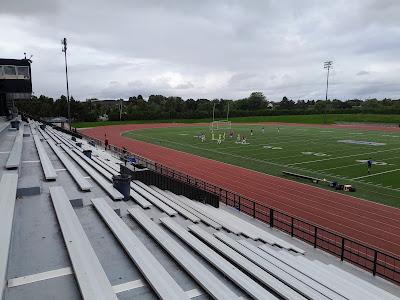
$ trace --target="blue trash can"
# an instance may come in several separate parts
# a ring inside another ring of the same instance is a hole
[[[91,158],[92,150],[83,150],[83,154],[86,155],[90,160]]]
[[[20,122],[19,120],[14,120],[10,122],[11,126],[11,128],[17,128],[15,129],[19,130]]]
[[[124,197],[123,199],[124,201],[128,201],[130,197],[130,183],[132,179],[132,176],[127,174],[122,174],[120,175],[114,175],[112,179],[113,179],[113,187],[117,189]]]

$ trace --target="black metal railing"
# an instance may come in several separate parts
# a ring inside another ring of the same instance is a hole
[[[134,158],[137,163],[149,169],[164,175],[214,194],[218,196],[220,201],[229,206],[233,207],[246,214],[254,218],[270,225],[271,228],[276,228],[290,235],[327,252],[337,257],[342,261],[346,261],[371,272],[374,276],[376,275],[400,284],[400,258],[369,246],[361,242],[300,218],[293,216],[271,206],[266,205],[250,199],[239,194],[217,186],[198,178],[189,175],[143,157],[129,152],[117,146],[110,145],[111,150],[121,155],[128,155]],[[104,146],[102,141],[81,133],[84,138],[91,140],[98,145]]]

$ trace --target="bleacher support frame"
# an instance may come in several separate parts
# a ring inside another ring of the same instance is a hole
[[[117,154],[122,156],[126,154],[135,159],[137,164],[173,180],[209,193],[217,197],[219,201],[269,225],[303,241],[327,252],[337,257],[342,261],[346,261],[370,272],[375,276],[379,276],[400,285],[400,257],[391,254],[368,245],[362,242],[305,220],[291,215],[272,206],[261,204],[256,201],[243,196],[237,193],[212,184],[197,178],[172,169],[161,164],[140,156],[134,154],[114,145],[110,145],[110,149]],[[96,145],[104,147],[103,141],[94,138],[83,134],[79,134],[84,138],[91,141]]]

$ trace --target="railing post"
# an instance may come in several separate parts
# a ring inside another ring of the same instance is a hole
[[[345,244],[345,240],[342,236],[341,249],[341,261],[345,260],[344,259]]]
[[[256,204],[253,200],[253,218],[256,218]]]
[[[317,231],[318,227],[314,226],[314,248],[316,248],[317,244]]]
[[[291,237],[295,236],[294,235],[294,219],[295,218],[291,217]]]
[[[274,211],[271,207],[269,212],[270,222],[270,227],[273,228],[274,226]]]
[[[374,255],[373,270],[373,276],[377,275],[376,274],[377,266],[377,258],[378,254],[377,250],[374,251]]]
[[[241,197],[239,196],[238,210],[241,211]]]

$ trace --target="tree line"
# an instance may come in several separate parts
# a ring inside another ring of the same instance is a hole
[[[215,107],[215,119],[223,119],[227,117],[229,106],[229,117],[252,116],[316,114],[327,113],[365,113],[400,114],[400,99],[394,100],[385,98],[380,100],[374,98],[365,100],[353,99],[343,101],[338,99],[330,100],[293,100],[285,97],[279,102],[269,102],[262,92],[253,92],[249,97],[237,100],[223,99],[191,99],[184,100],[180,97],[157,95],[151,95],[146,101],[141,95],[129,97],[127,101],[122,99],[114,101],[100,101],[96,99],[88,99],[84,101],[77,101],[71,96],[71,118],[75,121],[96,121],[101,116],[107,116],[109,120],[126,120],[171,119],[185,119],[212,118],[214,107]],[[16,105],[20,111],[39,117],[52,117],[67,116],[67,98],[63,95],[56,100],[42,95],[38,97],[34,96],[29,100],[16,101]]]

